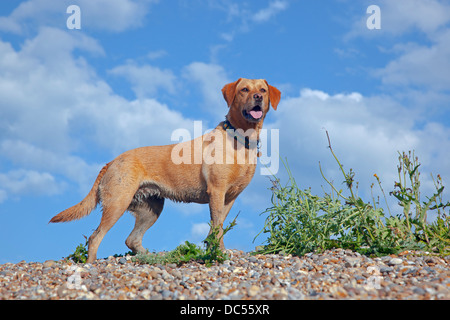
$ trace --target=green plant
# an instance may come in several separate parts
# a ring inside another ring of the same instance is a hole
[[[192,261],[197,261],[203,263],[208,266],[210,266],[215,262],[222,263],[229,258],[220,248],[220,242],[224,235],[236,225],[236,216],[232,222],[224,229],[222,234],[219,238],[219,227],[214,228],[203,242],[206,248],[202,248],[194,244],[187,241],[183,244],[180,245],[171,251],[163,253],[139,253],[132,259],[135,261],[144,264],[165,264],[174,263],[178,265]]]
[[[442,196],[444,188],[440,175],[437,175],[437,180],[432,177],[436,191],[431,197],[427,197],[427,201],[421,201],[420,186],[420,173],[418,169],[420,165],[418,158],[414,156],[414,152],[404,153],[399,153],[399,164],[398,168],[399,182],[395,182],[394,189],[390,194],[396,198],[403,209],[403,215],[405,218],[405,226],[412,240],[418,241],[425,244],[427,248],[443,252],[450,248],[450,217],[446,214],[445,209],[450,206],[450,201],[444,204]],[[436,211],[436,220],[430,224],[427,220],[429,211]]]
[[[389,194],[397,198],[404,214],[392,215],[388,206],[388,216],[374,199],[373,204],[366,202],[357,195],[358,184],[354,180],[355,173],[351,170],[347,173],[334,153],[327,133],[329,148],[344,177],[344,182],[349,194],[337,189],[324,175],[319,163],[320,172],[331,188],[331,193],[326,193],[322,196],[313,195],[310,189],[302,190],[298,187],[286,161],[284,165],[288,173],[288,182],[286,186],[281,186],[279,179],[274,177],[272,181],[272,206],[261,214],[268,214],[263,229],[257,236],[263,233],[268,234],[266,244],[259,253],[283,252],[299,255],[314,251],[321,251],[335,247],[347,248],[366,254],[385,255],[409,249],[414,250],[424,249],[437,251],[444,254],[450,252],[450,233],[449,228],[450,220],[444,209],[450,206],[450,202],[442,204],[442,193],[444,189],[440,175],[435,183],[436,191],[427,201],[420,203],[419,160],[404,153],[399,158],[399,182],[395,183],[395,190]],[[436,221],[430,224],[426,220],[428,212],[436,209],[438,216]],[[386,196],[377,175],[375,176],[386,201]],[[409,181],[411,186],[405,186],[406,177]]]
[[[86,236],[84,236],[85,240],[85,244],[80,243],[76,248],[74,252],[64,259],[69,260],[71,260],[76,263],[86,263],[88,255],[88,248],[87,250],[88,244],[88,240]]]
[[[173,263],[180,264],[188,262],[197,260],[202,254],[202,249],[198,246],[187,241],[185,243],[180,245],[173,250],[169,252],[157,253],[139,253],[132,259],[135,261],[144,264],[168,264]]]
[[[203,259],[205,263],[210,264],[215,261],[222,263],[229,258],[220,248],[220,243],[225,234],[233,228],[236,224],[236,220],[239,214],[239,212],[237,215],[223,231],[222,235],[219,237],[219,227],[212,228],[212,223],[208,223],[212,229],[211,233],[207,237],[203,242],[206,246],[205,255],[204,253]]]
[[[136,254],[137,253],[130,251],[128,251],[123,254],[115,254],[112,256],[116,258],[120,257],[131,256],[135,256]]]

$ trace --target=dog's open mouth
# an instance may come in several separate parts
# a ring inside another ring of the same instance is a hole
[[[258,121],[262,119],[263,113],[261,106],[257,105],[252,108],[252,109],[248,111],[245,108],[242,113],[244,117],[248,120],[253,121]]]

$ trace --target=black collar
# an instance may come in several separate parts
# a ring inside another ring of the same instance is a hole
[[[239,134],[239,133],[233,126],[227,118],[223,123],[222,127],[227,133],[237,141],[244,145],[246,149],[250,149],[250,147],[252,147],[256,146],[259,152],[260,144],[260,139],[256,140],[256,144],[253,140],[251,144],[248,136],[243,136]]]

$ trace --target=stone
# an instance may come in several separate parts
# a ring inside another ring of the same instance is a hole
[[[413,291],[415,294],[422,295],[426,294],[426,291],[423,289],[419,287],[417,287],[413,289]]]
[[[253,285],[249,287],[247,291],[249,296],[252,297],[254,297],[259,293],[260,289],[258,286],[254,285]]]
[[[403,263],[403,259],[397,258],[393,258],[389,260],[387,264],[390,265],[399,265]]]
[[[167,299],[171,297],[173,296],[171,295],[173,295],[171,291],[167,290],[163,290],[161,293],[161,295],[163,299]]]
[[[43,265],[44,268],[51,268],[55,266],[56,264],[56,262],[52,260],[48,260],[44,262]]]
[[[392,267],[388,267],[382,266],[384,267],[380,267],[379,270],[381,273],[388,273],[393,271],[394,269]]]
[[[388,256],[380,258],[370,258],[343,250],[335,249],[300,257],[293,256],[288,259],[281,254],[255,255],[230,250],[233,254],[229,263],[214,265],[210,267],[194,262],[186,263],[178,266],[137,264],[129,260],[125,264],[120,263],[121,258],[99,260],[92,264],[77,265],[63,260],[43,263],[35,262],[14,264],[10,263],[0,264],[0,300],[11,299],[100,299],[104,300],[131,299],[215,300],[236,299],[308,299],[312,300],[329,299],[450,299],[450,267],[445,258],[418,256],[413,253],[401,256]],[[69,285],[75,276],[81,281],[79,288],[69,289]],[[403,260],[398,265],[394,259]]]

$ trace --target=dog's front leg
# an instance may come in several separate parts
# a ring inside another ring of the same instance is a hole
[[[234,199],[225,203],[225,193],[214,193],[210,194],[210,198],[209,203],[211,220],[212,224],[209,234],[211,234],[215,228],[218,228],[217,238],[221,240],[219,241],[220,245],[220,249],[224,250],[225,248],[223,240],[223,224],[235,200]]]
[[[214,192],[209,195],[209,202],[211,222],[211,228],[209,234],[211,234],[217,227],[219,232],[218,232],[217,236],[220,241],[220,249],[224,250],[223,235],[223,225],[226,215],[223,214],[224,210],[224,205],[225,195],[222,193]]]

